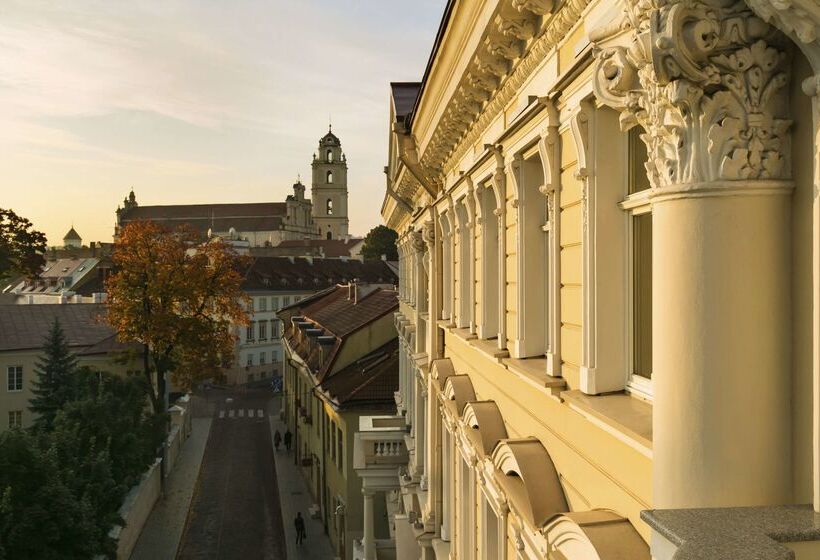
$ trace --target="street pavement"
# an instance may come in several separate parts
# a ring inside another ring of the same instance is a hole
[[[282,520],[269,424],[270,389],[237,389],[228,391],[211,391],[209,398],[213,406],[213,417],[210,435],[177,558],[181,560],[286,560]]]
[[[131,555],[131,560],[173,560],[182,535],[189,507],[205,449],[212,420],[209,416],[192,418],[192,433],[184,444],[172,471],[167,478],[164,496],[157,502],[146,523]]]
[[[287,560],[331,560],[335,557],[329,538],[324,532],[324,527],[321,521],[310,517],[308,510],[314,501],[305,481],[294,462],[294,451],[286,452],[282,444],[279,451],[274,453],[277,473],[281,495],[281,506],[287,549]],[[272,405],[272,414],[269,419],[271,435],[277,430],[283,435],[286,429],[284,423],[280,422],[278,414],[281,399],[276,397]],[[301,512],[305,520],[307,540],[303,545],[296,545],[296,534],[293,522],[297,512]]]

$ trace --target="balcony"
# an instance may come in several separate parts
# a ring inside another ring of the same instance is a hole
[[[395,542],[393,540],[381,539],[375,539],[375,560],[395,560],[397,555]],[[361,540],[357,539],[353,541],[353,560],[367,560],[364,551],[364,546]]]
[[[354,469],[362,469],[398,467],[407,464],[408,454],[404,439],[405,431],[405,418],[397,416],[370,416],[360,418],[359,430],[354,437]]]

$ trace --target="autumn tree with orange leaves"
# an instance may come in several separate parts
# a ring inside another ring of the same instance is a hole
[[[151,403],[156,413],[164,413],[167,376],[171,372],[175,383],[188,388],[195,382],[218,375],[221,367],[229,364],[233,357],[235,338],[231,325],[247,325],[248,298],[241,290],[243,259],[222,241],[203,243],[198,233],[187,225],[170,231],[152,221],[130,223],[120,230],[113,254],[114,272],[106,283],[108,298],[108,320],[122,342],[135,342],[142,345],[143,372],[148,382]]]

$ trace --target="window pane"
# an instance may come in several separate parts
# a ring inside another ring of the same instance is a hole
[[[629,177],[628,194],[633,194],[650,188],[650,185],[645,165],[648,160],[648,155],[646,145],[640,137],[644,132],[641,127],[637,126],[629,130],[628,135],[629,165]]]
[[[633,307],[634,373],[644,377],[651,378],[652,366],[652,217],[651,213],[633,217],[633,235],[634,239],[633,254]]]

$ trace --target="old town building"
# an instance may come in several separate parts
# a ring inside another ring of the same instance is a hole
[[[250,299],[252,307],[249,311],[250,319],[248,325],[235,327],[236,348],[232,367],[222,369],[226,382],[231,385],[249,383],[282,375],[285,356],[282,340],[285,325],[276,317],[279,309],[288,307],[310,296],[342,283],[356,281],[378,285],[395,286],[398,280],[392,268],[384,261],[366,262],[336,258],[291,257],[253,257],[245,271],[242,283],[242,290]]]
[[[361,464],[364,487],[401,492],[390,552],[385,554],[366,517],[361,558],[575,559],[814,558],[820,549],[814,511],[820,510],[820,205],[817,201],[820,128],[820,5],[814,0],[565,0],[450,0],[421,82],[392,84],[389,159],[382,219],[400,233],[400,306],[394,320],[400,339],[400,388],[395,397],[397,415],[363,424],[356,453],[368,451],[375,433],[408,458],[402,465]]]
[[[210,204],[155,205],[139,205],[133,189],[116,211],[115,234],[129,222],[149,220],[171,228],[184,224],[190,226],[205,238],[219,237],[242,249],[257,247],[274,247],[286,240],[320,239],[332,240],[348,238],[347,161],[338,137],[329,130],[318,142],[318,152],[313,154],[312,171],[311,200],[305,197],[306,186],[299,180],[292,186],[293,194],[287,195],[285,202]]]
[[[392,502],[381,501],[382,508],[373,512],[373,502],[362,495],[362,482],[356,474],[353,439],[363,416],[388,414],[393,406],[393,396],[398,386],[398,343],[392,317],[399,307],[394,284],[350,282],[333,286],[279,311],[278,315],[285,325],[282,341],[286,353],[283,408],[285,423],[294,435],[293,443],[295,456],[316,505],[311,513],[322,520],[337,557],[346,560],[352,559],[363,533],[362,518],[379,519],[373,530],[385,540],[389,540],[392,528],[387,516],[397,510],[397,495]]]

